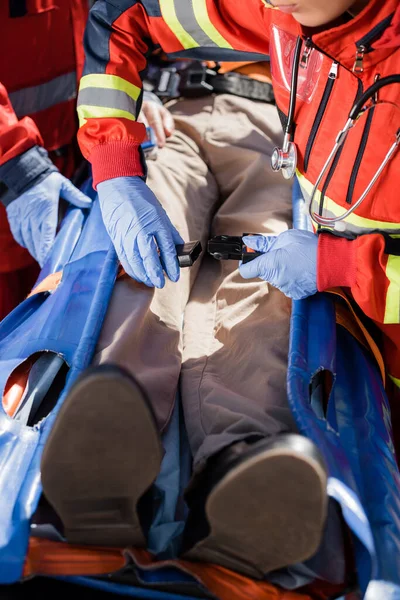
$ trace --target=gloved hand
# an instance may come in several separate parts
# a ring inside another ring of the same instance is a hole
[[[284,232],[277,236],[246,236],[242,239],[247,246],[259,252],[266,253],[247,263],[240,265],[239,270],[243,278],[248,279],[259,277],[280,290],[288,297],[297,300],[313,295],[317,292],[317,253],[318,237],[313,232],[292,229]]]
[[[175,282],[179,280],[180,272],[175,246],[183,243],[183,240],[169,219],[165,211],[151,190],[140,177],[134,176],[115,178],[99,183],[97,187],[103,220],[124,269],[134,279],[144,283],[150,287],[162,288],[165,284],[163,266],[170,280]]]
[[[160,148],[164,147],[167,138],[171,136],[175,127],[173,117],[169,110],[162,105],[155,96],[155,100],[143,100],[141,112],[138,120],[144,123],[147,127],[151,127],[154,131],[158,147]],[[147,94],[146,97],[150,97],[154,94]]]
[[[66,178],[58,172],[51,172],[46,178],[36,185],[30,188],[9,204],[6,209],[11,231],[15,240],[22,246],[26,248],[42,267],[54,241],[58,224],[58,213],[60,197],[77,207],[86,209],[90,207],[92,201],[72,184],[70,180]]]

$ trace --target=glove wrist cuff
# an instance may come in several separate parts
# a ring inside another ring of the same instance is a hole
[[[27,190],[37,184],[45,178],[52,172],[59,171],[49,158],[46,150],[39,146],[33,146],[32,148],[1,165],[0,166],[0,181],[4,183],[8,190],[0,201],[6,206]]]
[[[317,260],[317,289],[321,292],[333,287],[352,287],[356,279],[356,249],[355,244],[352,240],[336,237],[327,233],[319,234]]]
[[[142,163],[139,144],[123,141],[116,141],[103,144],[99,144],[92,149],[90,156],[90,162],[92,163],[93,175],[93,186],[96,190],[97,185],[103,181],[119,177],[134,176],[144,177],[144,169]]]

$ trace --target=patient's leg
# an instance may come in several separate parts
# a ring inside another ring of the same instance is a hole
[[[93,364],[113,363],[126,368],[142,385],[146,391],[155,412],[160,429],[165,426],[173,407],[181,366],[181,331],[183,314],[200,261],[193,268],[182,269],[180,281],[176,284],[166,279],[165,288],[155,290],[126,277],[117,282],[102,331]],[[205,246],[209,230],[211,217],[218,199],[218,189],[214,178],[208,167],[203,148],[204,132],[207,127],[214,100],[210,98],[175,103],[171,108],[175,118],[176,132],[163,149],[159,151],[157,159],[148,161],[148,175],[147,182],[165,209],[171,220],[186,241],[201,240]]]

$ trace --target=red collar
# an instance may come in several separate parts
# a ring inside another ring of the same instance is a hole
[[[394,48],[400,46],[400,0],[371,0],[365,9],[353,19],[343,24],[312,36],[313,42],[326,53],[348,68],[353,68],[357,47],[362,45],[367,48],[366,59],[367,67],[374,66],[386,58],[392,53]]]

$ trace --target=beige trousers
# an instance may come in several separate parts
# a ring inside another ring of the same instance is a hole
[[[95,363],[115,363],[128,369],[144,386],[152,403],[161,430],[166,426],[174,404],[179,380],[186,425],[195,464],[200,466],[210,455],[237,440],[249,437],[264,437],[295,430],[286,395],[286,380],[290,308],[290,300],[261,280],[244,281],[239,274],[237,261],[218,261],[204,254],[194,267],[181,270],[181,277],[177,285],[168,281],[164,289],[154,290],[127,278],[117,282],[96,353]],[[291,218],[291,187],[281,176],[270,171],[270,157],[274,146],[281,144],[281,128],[275,106],[227,95],[175,101],[168,106],[175,118],[176,131],[154,161],[148,161],[148,183],[185,240],[201,240],[205,249],[209,235],[240,235],[245,232],[277,234],[289,227]]]

